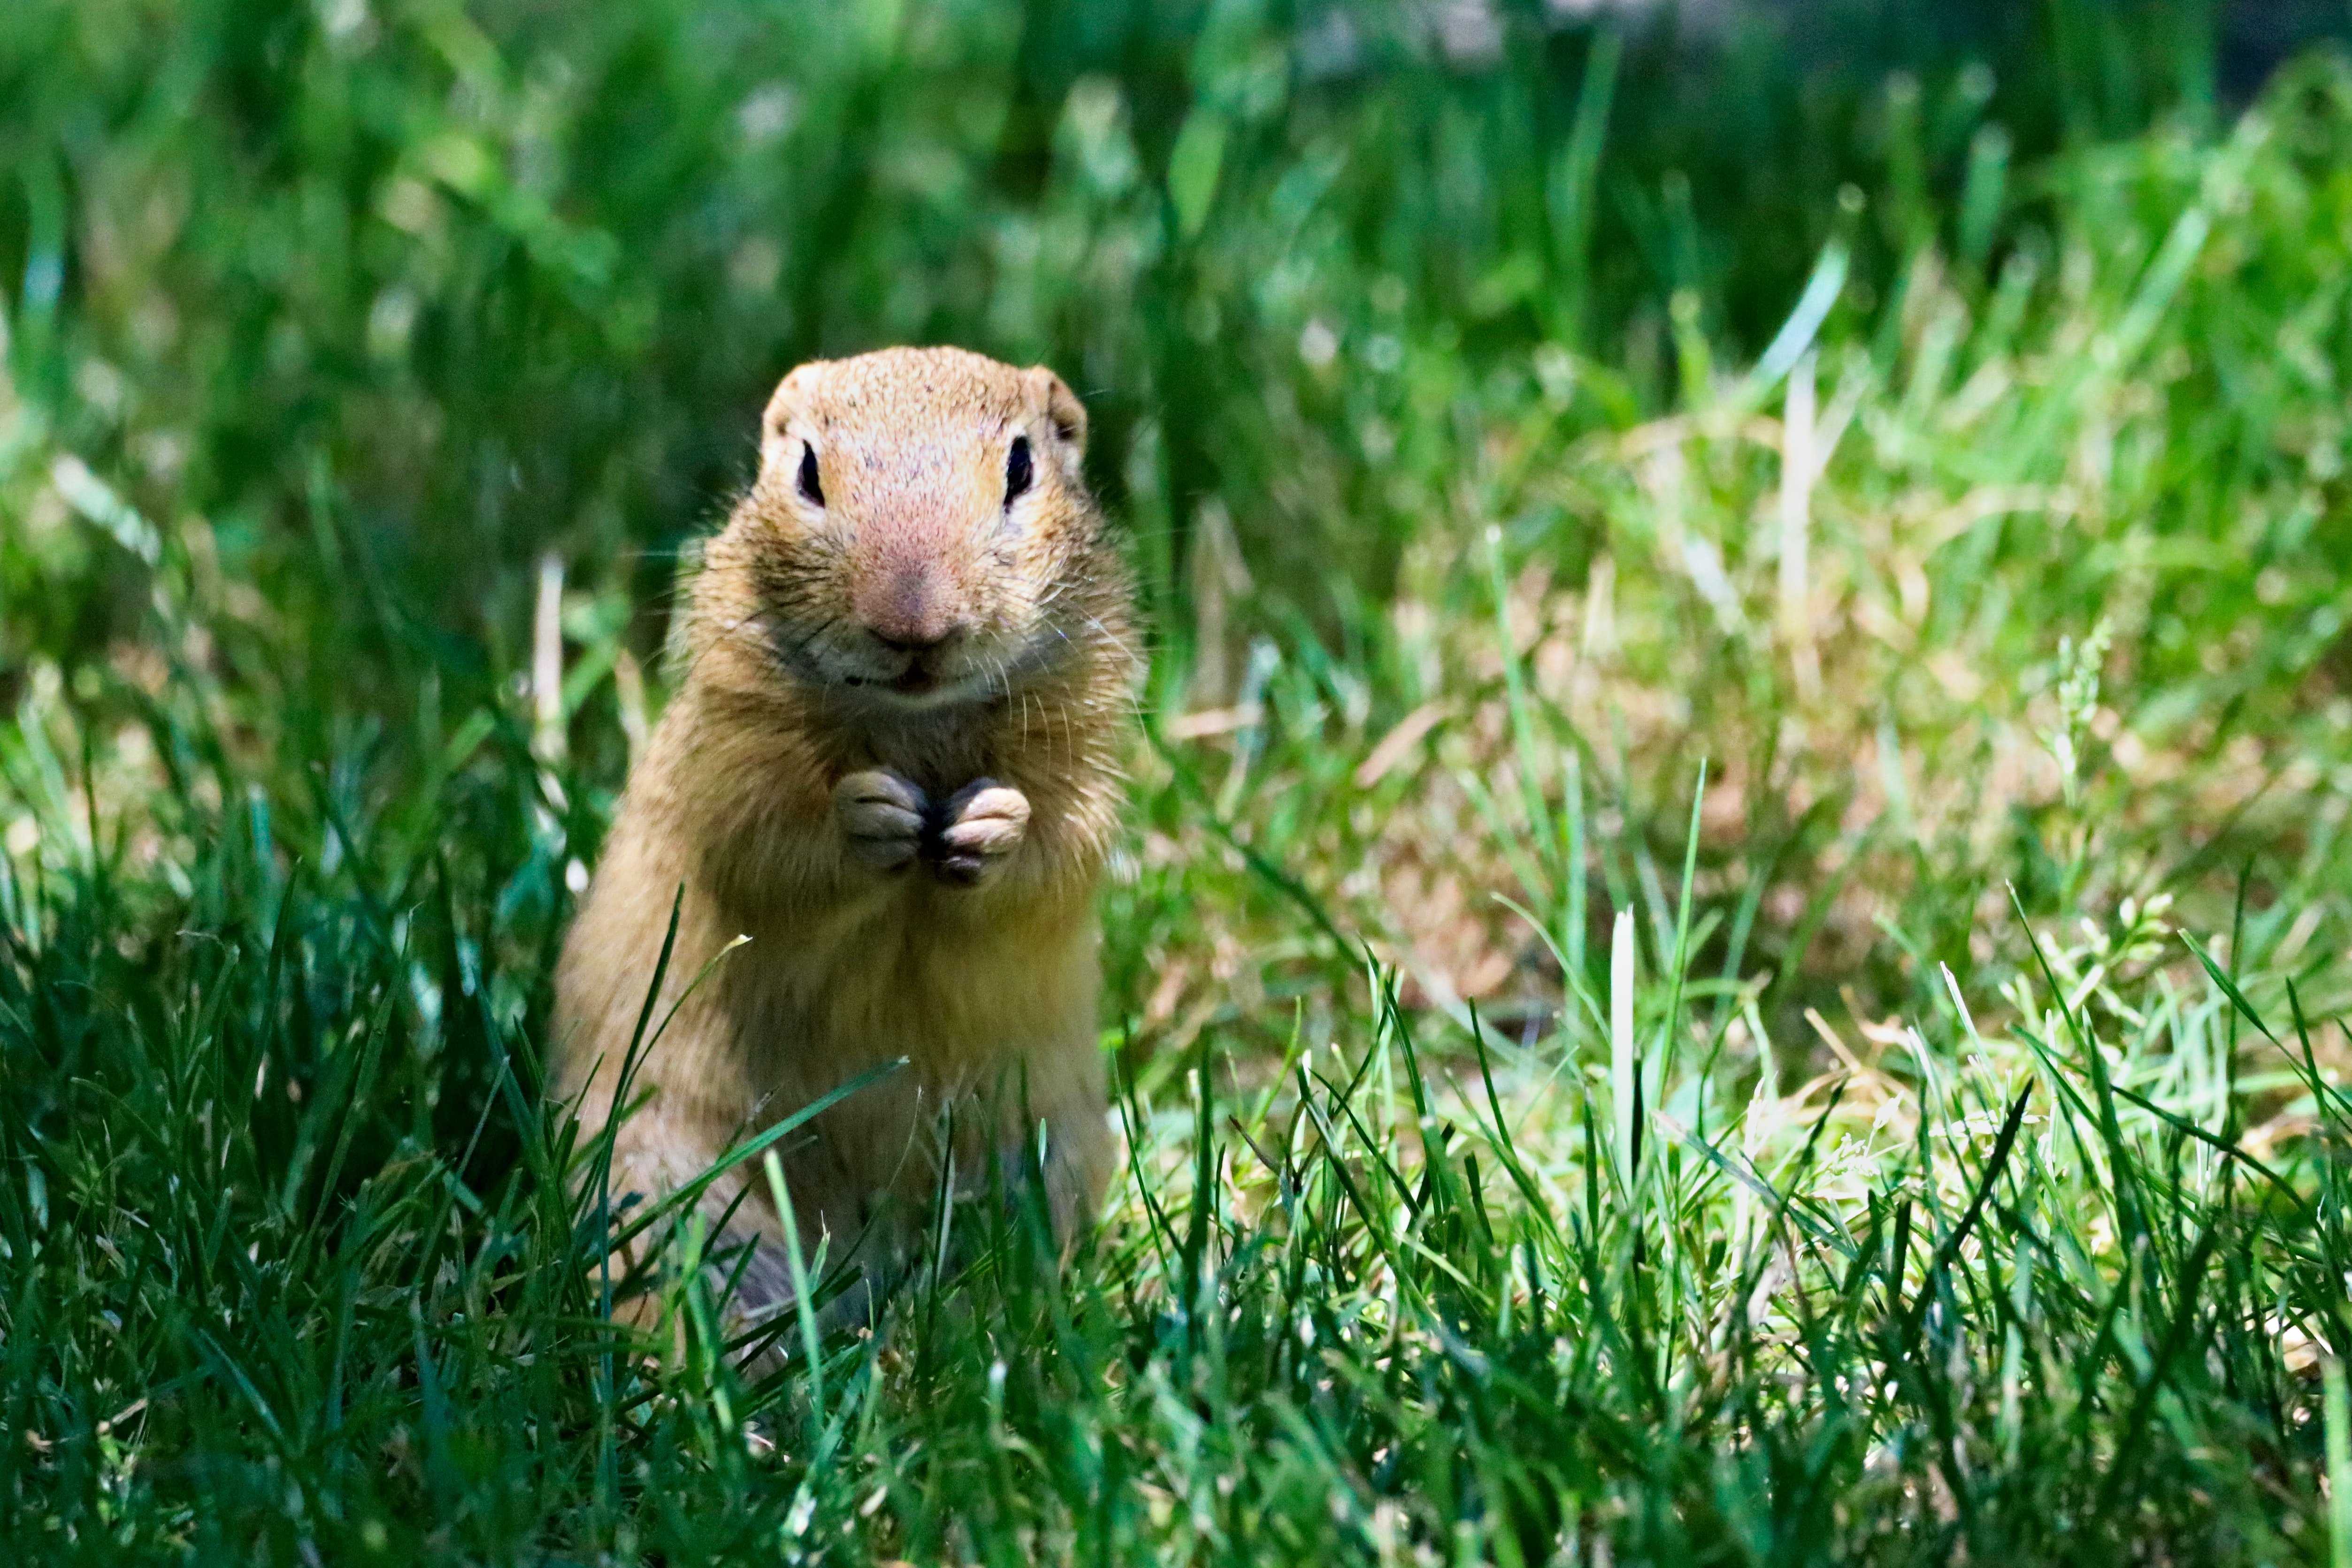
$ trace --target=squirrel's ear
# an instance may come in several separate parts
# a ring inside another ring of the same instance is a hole
[[[1025,373],[1032,406],[1050,418],[1059,440],[1076,455],[1083,455],[1087,433],[1087,418],[1085,408],[1068,386],[1055,372],[1044,366],[1034,367]]]

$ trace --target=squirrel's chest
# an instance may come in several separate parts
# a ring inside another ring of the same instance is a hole
[[[999,703],[924,716],[926,722],[900,724],[877,723],[868,726],[852,745],[845,759],[848,770],[875,767],[899,774],[929,793],[945,797],[976,779],[999,772],[1009,761],[1008,753],[1020,751],[1017,724],[1006,733]]]

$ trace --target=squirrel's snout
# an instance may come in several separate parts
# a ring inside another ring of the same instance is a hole
[[[920,655],[940,647],[966,628],[954,599],[934,572],[919,567],[900,570],[854,596],[854,611],[869,635],[891,652]]]

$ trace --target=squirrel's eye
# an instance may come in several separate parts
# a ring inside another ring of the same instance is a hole
[[[1030,487],[1033,477],[1033,464],[1030,444],[1025,434],[1015,437],[1011,444],[1006,471],[1005,503],[1008,507]]]
[[[811,503],[821,507],[824,504],[818,469],[813,445],[804,443],[797,479],[800,493]]]

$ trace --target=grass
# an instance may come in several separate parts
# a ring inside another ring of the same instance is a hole
[[[2339,1563],[2348,1560],[2346,820],[2352,795],[2345,383],[2352,374],[2352,67],[2315,54],[2241,111],[2212,96],[2210,39],[2166,8],[2054,6],[2027,33],[1860,32],[1811,70],[1763,34],[1692,57],[1508,12],[1502,56],[1457,58],[1368,9],[1351,45],[1254,7],[874,8],[797,47],[752,10],[660,5],[568,21],[520,8],[194,6],[143,33],[100,0],[0,21],[0,240],[9,374],[0,394],[0,1534],[24,1561]],[[1104,413],[1094,467],[1129,525],[1158,629],[1129,862],[1106,900],[1107,1029],[1131,1165],[1069,1268],[1016,1197],[953,1210],[971,1263],[893,1296],[879,1333],[788,1330],[757,1373],[727,1356],[701,1286],[669,1286],[685,1348],[656,1358],[602,1310],[603,1219],[563,1175],[592,1154],[541,1098],[551,952],[662,682],[660,624],[679,549],[737,478],[761,382],[795,354],[905,335],[1057,358]]]

